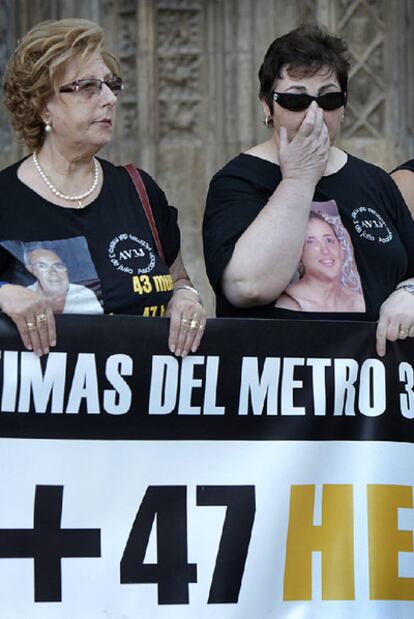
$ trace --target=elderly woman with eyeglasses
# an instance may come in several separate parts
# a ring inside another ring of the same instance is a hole
[[[24,140],[31,154],[0,173],[0,309],[14,321],[26,347],[40,355],[47,353],[56,342],[55,313],[108,313],[150,316],[170,316],[169,346],[171,351],[182,356],[197,349],[207,319],[197,291],[192,285],[180,256],[180,241],[176,210],[169,206],[163,193],[151,177],[144,172],[135,180],[136,171],[115,166],[95,156],[111,139],[116,118],[117,98],[123,89],[118,60],[105,49],[103,31],[98,25],[80,18],[41,22],[24,36],[10,60],[4,76],[5,103],[18,136]],[[25,258],[31,252],[30,265]]]
[[[216,309],[219,316],[305,319],[378,320],[376,347],[380,356],[385,355],[386,341],[414,335],[414,287],[410,280],[414,275],[414,225],[407,208],[392,180],[383,170],[348,154],[335,145],[346,106],[349,63],[347,48],[343,40],[314,25],[300,27],[275,40],[269,47],[259,72],[261,100],[270,137],[266,141],[237,156],[215,175],[210,184],[203,226],[205,260],[210,281],[216,293]],[[356,283],[363,295],[357,309],[342,309],[331,282],[332,258],[323,246],[323,239],[308,238],[307,231],[311,209],[323,213],[327,208],[349,233],[357,268]],[[318,250],[318,290],[309,290],[311,299],[303,298],[301,308],[277,302],[287,288],[297,282],[297,269],[306,241],[322,245]],[[319,306],[318,311],[309,310],[312,305]],[[314,303],[319,294],[321,303]]]

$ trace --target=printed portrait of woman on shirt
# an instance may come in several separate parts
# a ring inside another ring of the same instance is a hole
[[[365,312],[365,304],[359,275],[356,267],[353,250],[349,235],[341,223],[335,203],[331,201],[327,203],[314,203],[310,212],[308,226],[297,271],[291,283],[276,301],[275,306],[296,311],[325,312]]]

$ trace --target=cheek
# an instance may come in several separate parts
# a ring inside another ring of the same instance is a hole
[[[283,125],[287,130],[289,139],[293,139],[297,132],[305,116],[306,112],[291,112],[287,110],[279,111],[280,109],[275,113],[273,117],[274,122],[274,126],[278,131]]]
[[[324,121],[327,127],[329,135],[331,142],[338,132],[340,128],[342,118],[343,110],[336,110],[329,112],[324,111]]]

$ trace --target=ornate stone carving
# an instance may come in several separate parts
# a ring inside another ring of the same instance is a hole
[[[10,27],[11,17],[11,11],[10,2],[6,0],[0,0],[0,73],[3,78],[4,70],[14,44],[13,38],[13,31]],[[0,118],[0,142],[2,150],[1,162],[5,161],[13,149],[14,143],[14,138],[7,112],[2,103]]]
[[[385,24],[383,19],[384,9],[383,0],[358,0],[348,1],[340,0],[338,4],[338,15],[337,28],[349,44],[352,61],[349,84],[349,103],[343,129],[343,137],[383,138],[385,130],[385,114],[386,92],[384,88],[384,76],[386,72],[384,59],[385,51]]]
[[[157,55],[158,77],[159,133],[161,141],[173,142],[178,141],[194,140],[200,137],[198,128],[200,123],[201,87],[200,83],[202,43],[202,3],[195,0],[160,0],[157,4],[157,30],[158,50]]]

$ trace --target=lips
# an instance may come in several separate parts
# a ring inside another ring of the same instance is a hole
[[[104,126],[108,126],[108,127],[112,126],[112,120],[108,118],[103,118],[105,119],[102,119],[95,121],[95,124],[99,124]]]

